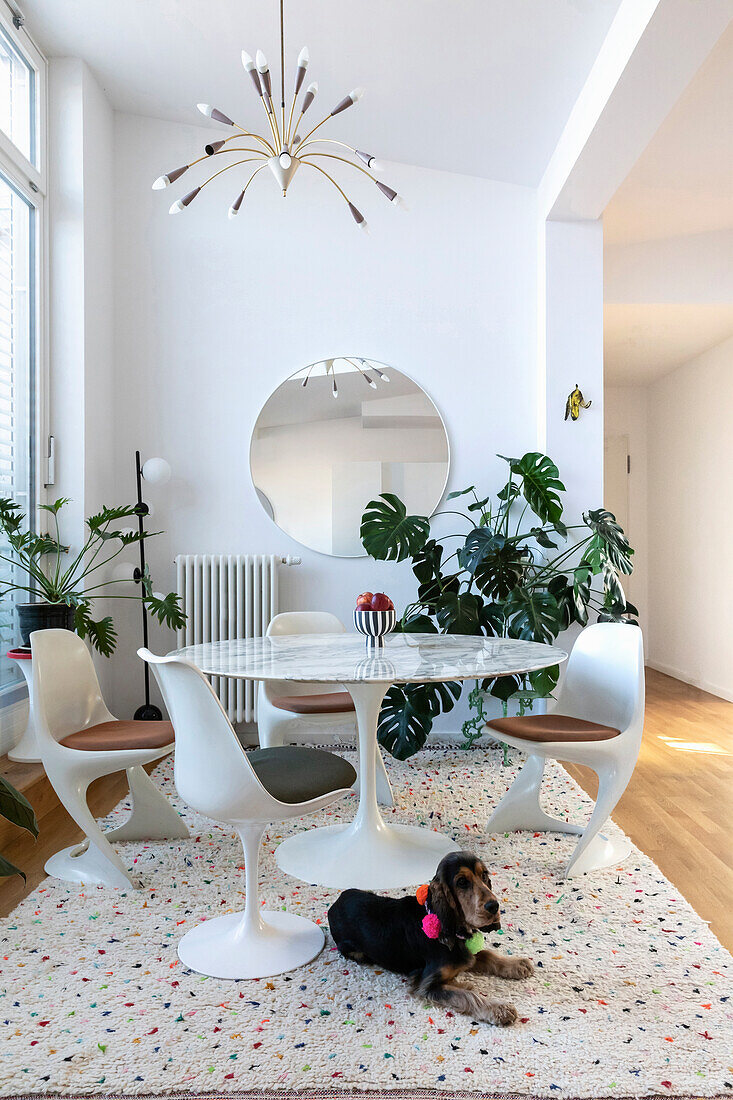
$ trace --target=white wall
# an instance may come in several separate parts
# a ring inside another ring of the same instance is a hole
[[[729,576],[730,549],[733,544],[733,515],[730,509],[730,471],[733,460],[733,338],[649,386],[648,433],[648,470],[649,562],[649,608],[648,663],[659,670],[733,701],[733,648],[731,630],[733,619],[733,591]]]
[[[628,525],[627,534],[634,551],[634,571],[630,577],[622,577],[621,581],[629,601],[639,609],[641,626],[648,646],[649,603],[648,582],[649,555],[648,542],[648,484],[647,423],[648,391],[646,386],[606,386],[604,396],[605,436],[627,435],[631,467],[628,477]]]
[[[393,210],[365,180],[357,179],[349,190],[373,227],[370,239],[356,230],[344,203],[325,180],[301,170],[284,201],[265,173],[253,184],[238,220],[228,221],[225,212],[242,183],[226,176],[207,188],[181,216],[169,217],[167,207],[189,188],[187,177],[164,193],[149,190],[155,176],[193,158],[207,139],[202,129],[120,114],[115,117],[115,460],[117,497],[131,496],[133,450],[166,456],[174,470],[172,483],[150,494],[164,535],[149,545],[156,587],[173,587],[175,554],[197,552],[272,552],[301,554],[303,565],[282,572],[281,604],[291,608],[328,608],[346,620],[356,594],[366,588],[388,590],[399,606],[415,594],[410,566],[326,557],[301,548],[273,525],[257,502],[248,471],[249,438],[259,409],[272,390],[295,370],[324,357],[355,353],[401,368],[427,390],[445,419],[452,450],[451,489],[474,483],[495,490],[504,472],[496,453],[515,454],[536,447],[536,373],[537,229],[535,192],[519,187],[393,164],[386,178],[409,199],[408,214]],[[127,658],[116,657],[113,702],[120,714],[129,713],[139,699],[139,674],[130,644]],[[159,649],[172,645],[172,636],[155,631],[151,643]],[[128,617],[129,640],[138,626]]]

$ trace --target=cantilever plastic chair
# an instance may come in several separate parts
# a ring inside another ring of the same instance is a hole
[[[308,742],[344,729],[356,740],[356,724],[354,704],[349,693],[330,684],[305,684],[282,681],[260,682],[258,692],[258,733],[260,746],[267,747],[303,741]],[[267,630],[268,637],[310,634],[345,633],[345,625],[334,615],[327,612],[300,611],[277,614],[271,621]],[[377,798],[380,805],[393,806],[393,797],[380,751],[377,746]]]
[[[37,741],[44,769],[61,803],[85,834],[85,841],[56,853],[44,864],[47,874],[69,881],[128,889],[137,885],[109,841],[145,839],[182,839],[189,835],[183,820],[146,773],[144,765],[163,757],[174,750],[174,734],[171,722],[118,721],[104,704],[90,652],[82,639],[66,629],[46,629],[31,633],[32,669]],[[103,832],[87,806],[86,792],[92,780],[125,769],[133,804],[131,816],[119,827]]]
[[[219,700],[204,675],[194,665],[175,656],[159,657],[142,648],[138,655],[151,664],[176,730],[175,783],[183,800],[206,817],[232,825],[239,835],[245,852],[245,910],[208,919],[185,934],[178,946],[178,956],[187,967],[218,978],[256,978],[277,974],[307,963],[321,951],[325,939],[321,927],[304,918],[284,911],[261,911],[258,896],[258,864],[261,839],[267,823],[295,818],[327,807],[348,793],[356,775],[350,763],[335,755],[315,748],[288,746],[272,747],[245,753]]]
[[[629,841],[599,833],[627,787],[640,751],[644,719],[645,697],[643,643],[641,629],[627,624],[598,623],[583,630],[574,644],[555,709],[551,714],[491,720],[488,725],[505,742],[529,754],[526,763],[488,821],[488,832],[516,830],[551,831],[580,835],[580,839],[565,870],[566,878],[621,863],[631,851]],[[587,765],[598,774],[599,786],[595,807],[585,827],[552,818],[540,808],[539,797],[546,758]]]

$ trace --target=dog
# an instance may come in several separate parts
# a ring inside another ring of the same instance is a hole
[[[344,957],[360,963],[372,964],[412,978],[412,992],[434,1003],[495,1025],[506,1026],[516,1022],[517,1013],[513,1005],[494,1001],[470,987],[455,983],[456,977],[465,972],[511,980],[524,980],[533,973],[533,964],[528,958],[506,958],[489,949],[478,950],[474,955],[469,948],[473,933],[494,931],[500,928],[499,903],[491,888],[491,881],[484,862],[466,850],[451,853],[442,859],[429,886],[419,888],[418,895],[394,899],[355,889],[345,890],[328,911],[329,927],[337,948]]]

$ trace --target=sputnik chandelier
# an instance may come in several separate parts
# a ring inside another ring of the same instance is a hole
[[[232,135],[206,145],[204,155],[185,165],[158,177],[151,186],[156,190],[168,187],[195,165],[216,158],[243,153],[252,155],[225,164],[192,190],[172,204],[169,213],[175,214],[183,211],[197,196],[201,190],[218,177],[245,164],[256,164],[244,186],[228,210],[230,219],[238,215],[247,191],[257,175],[268,167],[281,189],[284,198],[295,174],[301,165],[314,169],[329,181],[345,201],[354,220],[360,228],[367,230],[367,221],[333,177],[317,160],[339,161],[357,169],[373,181],[384,196],[395,206],[402,202],[397,192],[374,176],[382,170],[373,156],[338,140],[313,136],[325,123],[357,103],[363,94],[363,89],[357,87],[338,103],[325,117],[302,136],[297,132],[319,91],[315,81],[308,85],[297,109],[297,120],[292,124],[309,63],[308,49],[304,47],[298,57],[292,98],[288,112],[286,102],[283,0],[280,0],[280,112],[273,103],[271,74],[264,52],[257,50],[255,61],[243,50],[241,55],[243,67],[251,78],[266,115],[270,133],[263,136],[241,126],[219,109],[208,104],[197,103],[198,110],[207,117],[234,130]],[[362,164],[336,153],[320,150],[322,144],[333,145],[345,150]],[[258,144],[254,148],[246,145],[247,138]]]
[[[305,389],[312,374],[322,368],[325,377],[331,379],[331,393],[334,398],[338,398],[337,373],[358,372],[370,388],[376,389],[377,385],[373,373],[384,383],[389,383],[390,379],[374,362],[363,358],[349,357],[326,359],[326,360],[313,364],[297,373],[295,377],[302,373],[304,375],[301,385]]]

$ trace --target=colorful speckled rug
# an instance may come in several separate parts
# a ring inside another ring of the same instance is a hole
[[[258,981],[225,982],[188,972],[176,958],[177,939],[200,919],[243,907],[242,853],[234,835],[181,807],[193,831],[189,841],[121,846],[142,887],[136,892],[78,888],[48,879],[3,924],[0,948],[0,1095],[56,1093],[66,1096],[253,1095],[274,1090],[308,1099],[357,1090],[402,1097],[431,1093],[557,1098],[733,1095],[733,959],[655,865],[636,849],[624,867],[565,882],[557,876],[575,841],[561,835],[485,835],[488,814],[515,775],[515,766],[503,769],[499,751],[434,750],[389,767],[396,798],[394,819],[441,829],[486,859],[504,910],[504,929],[492,942],[505,952],[532,956],[536,975],[521,984],[482,978],[487,990],[517,1005],[521,1022],[507,1030],[480,1024],[411,998],[402,978],[342,959],[328,938],[322,956],[298,972]],[[304,885],[280,872],[272,856],[280,840],[303,825],[274,826],[266,836],[261,867],[263,901],[324,922],[334,892]],[[588,799],[558,764],[549,766],[544,790],[551,811],[581,821],[588,812]],[[355,806],[351,797],[335,810],[310,819],[313,825],[350,818]],[[156,774],[172,795],[172,764],[167,760]]]

